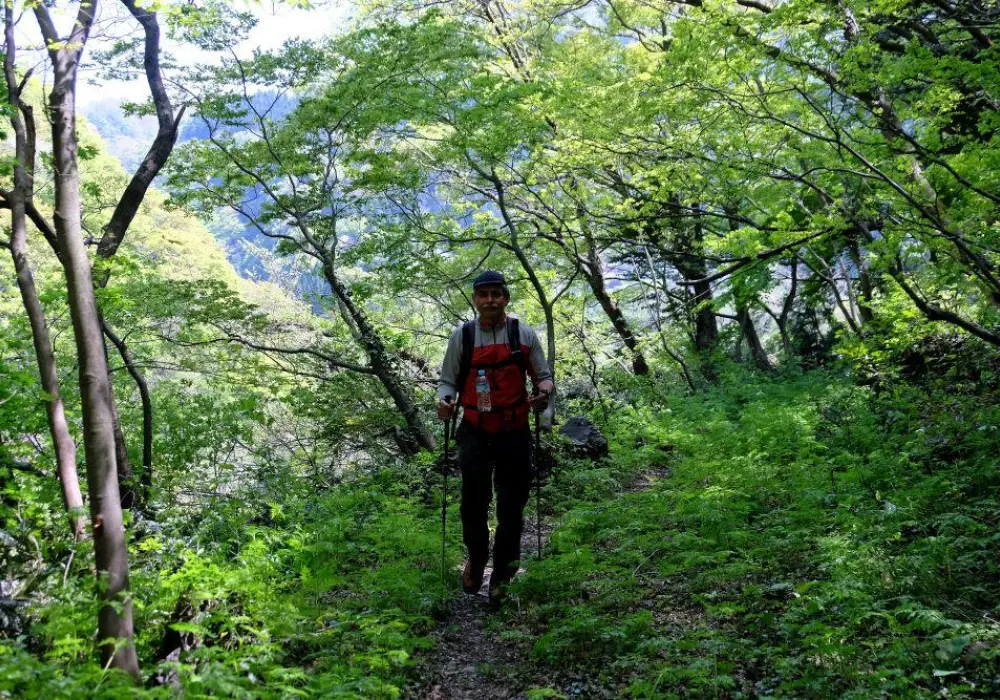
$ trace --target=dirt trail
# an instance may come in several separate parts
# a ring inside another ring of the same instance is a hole
[[[491,612],[487,594],[489,577],[492,569],[488,565],[482,588],[477,595],[463,595],[450,602],[447,616],[434,634],[437,646],[419,659],[418,679],[404,690],[404,697],[410,700],[506,700],[526,698],[530,689],[557,687],[569,698],[587,697],[591,698],[606,697],[606,689],[591,685],[586,678],[566,676],[552,669],[541,669],[526,656],[525,649],[502,643],[485,629]],[[537,534],[533,513],[528,511],[521,540],[522,560],[529,568],[537,555]],[[632,493],[648,489],[657,481],[669,476],[669,469],[662,467],[648,470],[623,492]],[[542,521],[542,549],[544,554],[554,523]],[[460,567],[452,573],[457,580],[461,573]]]
[[[436,648],[421,659],[420,681],[405,689],[404,697],[414,700],[506,700],[525,697],[526,690],[544,683],[532,676],[539,671],[524,657],[523,651],[494,639],[485,629],[491,610],[487,596],[489,578],[492,571],[492,561],[485,571],[484,583],[477,595],[463,595],[450,602],[448,615],[434,635],[437,642]],[[535,526],[526,520],[522,540],[522,555],[529,566],[536,555],[537,539]],[[542,524],[543,552],[552,528]],[[457,579],[462,571],[456,568],[454,575]]]

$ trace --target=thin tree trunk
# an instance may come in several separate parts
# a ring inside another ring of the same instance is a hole
[[[612,298],[608,292],[600,252],[592,234],[586,212],[581,202],[577,204],[577,218],[587,247],[586,260],[578,259],[577,264],[590,285],[595,297],[621,339],[632,355],[633,372],[637,375],[648,375],[649,367],[629,322],[616,300]]]
[[[153,413],[151,397],[148,385],[144,377],[139,371],[128,347],[122,338],[118,336],[102,317],[102,327],[105,335],[117,349],[126,369],[138,387],[143,417],[143,440],[142,463],[143,470],[140,476],[140,504],[148,503],[152,483],[153,421]]]
[[[856,234],[851,234],[848,239],[850,254],[858,270],[858,279],[861,295],[861,301],[857,303],[862,324],[867,325],[874,321],[874,314],[871,307],[874,295],[874,288],[868,266]]]
[[[740,305],[737,309],[737,319],[741,329],[742,336],[746,341],[752,359],[755,365],[760,369],[764,371],[771,371],[773,368],[756,330],[748,305]]]
[[[764,311],[774,320],[780,335],[785,362],[791,361],[793,354],[791,339],[788,330],[788,321],[795,299],[797,288],[797,272],[795,269],[797,262],[793,256],[792,264],[792,284],[789,293],[786,297],[781,310],[780,314],[776,314],[771,310],[767,304],[763,304]]]
[[[114,391],[113,379],[110,373],[110,357],[102,336],[102,344],[104,348],[105,366],[109,367],[109,386],[113,424],[113,430],[115,442],[116,470],[121,507],[130,511],[137,503],[136,482],[131,460],[128,453],[126,440],[122,429]],[[100,327],[101,325],[103,335],[104,329],[103,314],[98,310]]]
[[[680,366],[685,380],[692,394],[698,393],[686,363],[681,355],[673,350],[668,344],[659,311],[659,287],[656,277],[655,267],[647,246],[643,246],[645,255],[650,271],[650,277],[653,293],[653,303],[650,312],[654,325],[657,330],[663,348],[666,354]],[[637,277],[641,288],[643,286],[641,272]],[[645,293],[643,288],[643,297]]]
[[[860,312],[858,303],[854,288],[853,280],[844,262],[842,253],[837,256],[837,266],[841,275],[843,276],[845,284],[845,292],[852,315],[859,320],[859,326],[863,324],[863,318]],[[836,271],[831,267],[831,275],[836,280]]]
[[[322,265],[325,277],[336,297],[349,325],[356,331],[358,339],[368,357],[371,368],[390,396],[406,422],[410,437],[414,443],[413,452],[421,448],[432,451],[436,445],[434,437],[421,419],[418,406],[399,374],[390,355],[376,330],[369,321],[363,310],[355,304],[348,290],[337,274],[332,258],[328,253],[323,255]]]
[[[12,228],[11,252],[13,257],[23,304],[29,320],[42,388],[46,395],[46,409],[50,433],[52,438],[63,501],[68,513],[72,534],[78,541],[84,533],[83,503],[76,463],[76,445],[70,433],[61,394],[55,360],[43,310],[39,300],[27,257],[27,249],[24,237],[25,233],[22,218],[22,226],[14,223]],[[12,218],[16,220],[19,215],[17,203],[12,202]],[[19,214],[23,216],[23,206]]]
[[[128,454],[127,445],[121,424],[113,387],[109,377],[109,390],[111,394],[111,406],[113,425],[113,433],[115,444],[116,470],[121,508],[131,510],[137,505],[136,482],[135,475],[131,460]]]
[[[70,37],[63,40],[57,33],[46,6],[40,2],[33,7],[53,67],[53,85],[49,98],[52,132],[55,190],[55,225],[67,280],[68,299],[78,354],[85,451],[97,574],[102,598],[106,603],[98,612],[98,637],[101,641],[102,661],[140,679],[139,665],[133,641],[132,603],[128,594],[129,572],[127,546],[118,486],[112,398],[104,345],[89,258],[82,238],[80,180],[77,158],[78,147],[75,118],[76,81],[78,65],[96,13],[96,2],[81,3]]]
[[[791,283],[789,292],[784,301],[780,315],[775,318],[781,337],[786,360],[791,360],[793,353],[792,346],[787,326],[794,304],[798,288],[798,254],[793,254],[790,261]]]
[[[83,503],[76,463],[76,445],[70,433],[64,407],[53,349],[43,308],[39,298],[28,258],[26,203],[33,189],[35,138],[33,119],[22,120],[22,112],[31,108],[22,105],[15,70],[16,49],[14,35],[13,7],[8,6],[5,11],[5,51],[4,69],[11,109],[11,120],[15,135],[15,160],[14,186],[8,199],[11,211],[11,236],[10,247],[21,297],[29,322],[42,388],[46,395],[46,411],[64,503],[74,539],[80,540],[84,533]]]
[[[110,374],[110,358],[106,344],[104,343],[105,363],[109,368],[109,390],[111,394],[111,407],[112,411],[118,484],[121,503],[122,508],[130,510],[138,505],[139,499],[137,493],[137,484],[134,471],[127,447],[127,443],[122,429],[117,401],[115,396],[113,378]],[[103,335],[106,325],[102,313],[98,309],[99,321]]]
[[[553,384],[555,387],[556,371],[556,349],[554,312],[551,304],[544,303],[542,307],[546,323],[546,347],[547,353],[546,362],[552,377]],[[546,430],[552,430],[557,407],[558,398],[557,387],[550,394],[546,408],[542,412],[540,418],[542,427]]]
[[[612,298],[608,292],[603,274],[602,266],[599,255],[593,245],[593,241],[590,241],[587,269],[584,274],[597,301],[608,317],[619,336],[632,355],[632,364],[634,375],[648,375],[649,367],[628,321],[616,300]]]

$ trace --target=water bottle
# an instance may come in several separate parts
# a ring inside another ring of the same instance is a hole
[[[491,411],[491,407],[490,386],[485,370],[480,369],[476,381],[477,405],[477,411],[482,412],[487,412]]]

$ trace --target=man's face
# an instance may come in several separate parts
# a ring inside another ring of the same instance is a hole
[[[474,291],[473,301],[477,311],[484,320],[489,321],[494,320],[502,314],[509,300],[505,295],[502,286],[490,284],[477,287]]]

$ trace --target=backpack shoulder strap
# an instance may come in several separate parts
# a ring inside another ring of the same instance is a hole
[[[457,391],[460,398],[464,389],[467,378],[471,368],[472,357],[475,341],[475,325],[476,321],[469,321],[464,323],[461,330],[462,334],[461,343],[461,352],[459,372],[457,379]]]
[[[521,347],[519,319],[515,318],[510,318],[508,325],[508,340],[510,348],[511,357],[524,373],[526,365]]]

